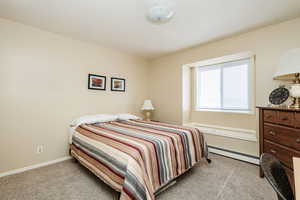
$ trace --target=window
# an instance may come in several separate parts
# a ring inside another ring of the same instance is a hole
[[[207,66],[200,66],[196,68],[196,109],[199,110],[232,111],[233,112],[249,112],[252,110],[251,93],[251,84],[252,80],[251,75],[251,58],[241,60],[225,62],[226,63],[214,64]]]

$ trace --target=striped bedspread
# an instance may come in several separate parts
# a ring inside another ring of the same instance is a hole
[[[156,122],[151,122],[140,120],[128,120],[126,121],[115,121],[90,125],[82,125],[76,128],[72,135],[71,154],[98,177],[113,188],[121,193],[120,200],[155,200],[154,192],[171,180],[182,174],[206,156],[206,145],[202,134],[197,129]]]

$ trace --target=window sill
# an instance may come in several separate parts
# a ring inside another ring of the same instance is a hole
[[[197,128],[202,132],[206,134],[219,136],[236,139],[254,142],[257,142],[256,132],[255,130],[245,129],[236,128],[219,126],[215,125],[203,124],[192,122],[184,124],[186,126]]]
[[[226,110],[210,109],[196,108],[195,111],[198,112],[213,112],[226,113],[241,114],[253,115],[255,114],[253,110],[248,111],[234,110]]]

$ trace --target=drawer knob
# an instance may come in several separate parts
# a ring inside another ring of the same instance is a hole
[[[300,138],[297,138],[296,141],[298,143],[300,143]]]
[[[271,149],[270,152],[274,154],[278,153],[274,150],[272,149]]]
[[[269,134],[273,136],[275,136],[277,134],[273,131],[269,131]]]

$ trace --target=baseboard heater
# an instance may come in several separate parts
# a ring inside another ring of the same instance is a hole
[[[259,165],[259,157],[242,153],[230,150],[217,147],[212,146],[208,146],[208,148],[209,152],[220,155],[231,158],[242,161],[257,165]]]

